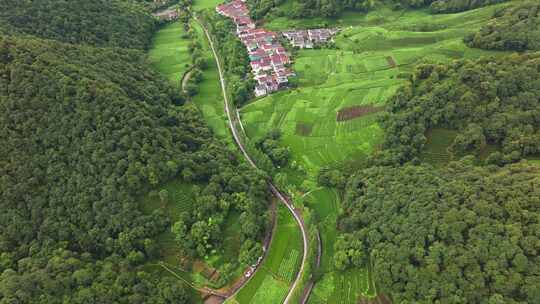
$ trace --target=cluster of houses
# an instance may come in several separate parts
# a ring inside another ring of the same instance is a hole
[[[285,31],[281,34],[290,41],[293,47],[304,48],[313,48],[314,46],[323,44],[329,42],[333,41],[333,37],[340,29],[310,29],[306,30],[297,30]]]
[[[257,97],[265,95],[278,90],[284,87],[288,84],[290,77],[295,75],[293,71],[287,66],[291,63],[290,58],[285,49],[278,41],[276,33],[260,28],[256,28],[255,24],[249,16],[249,9],[243,0],[233,0],[233,1],[217,6],[216,11],[220,14],[232,19],[237,27],[236,34],[247,49],[254,78],[257,82],[255,89],[255,94]]]

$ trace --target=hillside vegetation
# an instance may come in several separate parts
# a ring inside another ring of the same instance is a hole
[[[539,245],[540,168],[527,163],[517,164],[502,168],[483,168],[474,166],[469,160],[450,164],[448,168],[437,170],[424,166],[384,167],[375,167],[358,172],[349,181],[343,204],[344,213],[340,221],[340,226],[349,240],[349,247],[353,245],[370,253],[371,262],[375,271],[375,280],[379,290],[390,295],[394,303],[534,303],[540,302],[539,283],[540,261],[538,255]],[[346,256],[354,262],[358,260],[358,255],[350,255],[356,251],[347,248],[337,252],[335,256]]]
[[[534,155],[540,152],[540,103],[540,53],[525,55],[512,55],[498,59],[484,58],[475,61],[467,60],[459,60],[449,64],[429,64],[417,66],[411,84],[401,89],[390,101],[387,107],[389,114],[383,117],[382,124],[386,134],[385,139],[386,155],[390,157],[389,161],[403,161],[418,157],[426,141],[424,134],[428,129],[438,127],[454,130],[458,132],[450,148],[459,155],[472,154],[478,155],[489,145],[494,145],[500,148],[500,152],[495,152],[489,156],[488,162],[500,164],[516,161],[524,157]]]
[[[172,179],[181,184],[198,184],[197,197],[181,203],[190,205],[190,212],[174,230],[185,255],[199,256],[223,250],[225,219],[242,219],[242,225],[236,233],[240,242],[251,244],[237,250],[234,262],[251,263],[261,254],[260,238],[266,223],[267,190],[264,175],[243,164],[230,149],[216,139],[193,104],[184,105],[184,97],[150,66],[145,54],[139,51],[148,45],[154,28],[153,18],[120,2],[85,2],[45,1],[1,3],[3,12],[0,25],[1,31],[10,34],[0,37],[0,177],[1,226],[0,241],[0,303],[193,303],[192,291],[165,272],[153,271],[149,264],[164,257],[159,238],[174,225],[161,208],[139,210],[141,196]],[[167,200],[166,192],[160,190],[160,199]]]
[[[0,4],[0,33],[33,35],[38,37],[58,40],[64,42],[76,44],[87,44],[95,46],[104,46],[130,48],[144,49],[149,47],[150,40],[157,26],[156,20],[141,7],[128,1],[112,0],[98,0],[94,1],[78,0],[65,1],[61,0],[2,0]]]
[[[293,18],[306,18],[321,17],[328,18],[340,16],[344,11],[358,11],[362,12],[373,11],[378,7],[386,3],[391,4],[395,9],[429,7],[430,12],[435,14],[446,13],[454,13],[461,12],[481,7],[508,1],[509,0],[393,0],[389,1],[377,0],[329,0],[325,1],[307,0],[290,1],[284,0],[277,0],[273,1],[265,0],[248,0],[251,10],[252,17],[256,19],[262,19],[269,16],[285,16]]]
[[[497,12],[489,23],[484,26],[477,32],[466,37],[465,41],[469,46],[488,49],[522,51],[529,50],[540,50],[540,4],[532,2],[528,2],[520,5],[513,6]]]
[[[158,300],[182,302],[185,297],[184,291],[166,279],[154,281],[148,276],[135,270],[152,252],[152,237],[165,228],[166,223],[158,213],[144,217],[135,207],[135,196],[169,178],[196,160],[196,152],[211,140],[211,134],[193,109],[172,107],[178,99],[165,82],[149,69],[141,53],[129,50],[86,48],[50,41],[4,37],[0,41],[0,103],[3,109],[0,116],[1,170],[2,233],[0,239],[2,257],[0,287],[0,298],[9,301],[57,303],[65,296],[73,304],[94,299],[98,302],[127,302]],[[146,288],[123,289],[122,285],[135,286],[141,284]],[[156,287],[165,283],[163,291]],[[62,284],[66,279],[73,283]],[[206,174],[198,169],[200,176]]]

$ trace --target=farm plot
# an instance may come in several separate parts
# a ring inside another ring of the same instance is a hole
[[[369,274],[367,269],[357,270],[359,269],[353,269],[342,272],[333,271],[325,274],[320,282],[317,283],[313,291],[313,296],[309,299],[308,303],[358,303],[360,299],[367,297],[371,297],[375,296],[372,288],[369,283]]]
[[[363,106],[366,110],[385,103],[380,97],[390,95],[383,93],[388,89],[394,90],[403,80],[379,77],[368,72],[362,73],[348,72],[347,68],[343,68],[343,64],[350,66],[356,56],[358,62],[364,62],[360,55],[332,50],[312,50],[310,51],[301,51],[295,67],[299,65],[299,71],[303,71],[304,75],[325,75],[322,84],[313,77],[305,80],[305,84],[296,90],[280,92],[261,99],[243,108],[241,114],[248,136],[256,138],[263,135],[268,128],[279,128],[283,134],[283,143],[291,148],[292,157],[312,175],[322,166],[339,163],[349,158],[371,153],[382,139],[379,127],[372,124],[373,120],[369,117],[367,123],[355,123],[355,128],[343,128],[336,119],[337,116],[344,117],[349,114],[338,114],[341,109]],[[371,65],[362,63],[362,66],[370,66],[365,70],[375,72],[379,63]],[[384,63],[384,69],[389,69],[385,57],[372,57]],[[364,117],[353,119],[361,121]],[[363,125],[367,128],[358,128]]]
[[[218,71],[207,41],[201,28],[197,22],[190,23],[197,34],[199,40],[203,46],[203,53],[208,63],[208,68],[203,71],[203,78],[202,82],[198,84],[198,94],[193,97],[193,101],[202,113],[204,118],[207,123],[218,137],[227,140],[232,143],[227,130],[226,117],[223,107],[223,99],[221,93]],[[190,65],[191,59],[186,47],[190,43],[189,39],[183,38],[184,30],[181,22],[175,22],[167,25],[160,29],[156,34],[152,47],[149,52],[148,58],[153,65],[176,86],[180,87],[180,80]]]
[[[259,288],[249,303],[256,304],[267,304],[280,303],[280,299],[285,298],[289,287],[289,285],[285,283],[275,279],[271,276],[267,275]]]
[[[364,107],[383,107],[387,101],[406,80],[403,76],[411,72],[416,64],[427,60],[445,62],[460,58],[469,58],[500,53],[467,48],[462,41],[463,36],[484,24],[495,10],[505,5],[496,5],[462,13],[434,16],[425,11],[393,11],[385,7],[366,14],[345,13],[341,19],[324,21],[331,25],[341,25],[343,30],[335,37],[337,49],[300,50],[295,58],[294,69],[298,75],[298,88],[262,98],[242,109],[241,114],[249,137],[258,138],[269,128],[278,128],[283,132],[282,143],[291,148],[292,158],[313,176],[320,167],[331,166],[352,158],[372,153],[382,141],[383,133],[376,123],[376,117],[373,113],[347,121],[336,121],[339,111],[346,108],[357,109]],[[277,18],[269,21],[268,27],[279,28],[280,23],[291,25],[294,21]]]
[[[181,22],[178,21],[165,26],[156,33],[150,50],[148,56],[150,63],[174,85],[179,87],[181,78],[190,65],[191,61],[187,48],[190,41],[189,39],[183,36],[185,33]]]
[[[320,221],[319,230],[321,238],[323,255],[321,261],[320,272],[325,273],[329,272],[333,270],[332,262],[332,258],[334,250],[334,245],[337,235],[337,219],[339,200],[338,193],[334,190],[323,188],[314,191],[307,195],[305,199],[309,208],[315,211]]]
[[[452,159],[452,155],[449,150],[448,150],[457,134],[457,132],[455,131],[443,129],[431,129],[426,134],[427,141],[421,156],[422,159],[427,162],[435,165],[442,164],[446,163]]]
[[[170,223],[176,221],[182,212],[188,212],[192,209],[194,198],[193,190],[192,189],[194,185],[185,183],[179,180],[175,180],[168,183],[146,195],[141,199],[139,205],[142,212],[146,214],[151,214],[156,210],[162,210],[169,219]],[[175,239],[173,233],[168,230],[159,235],[156,240],[156,246],[158,249],[160,257],[159,261],[165,263],[178,274],[185,278],[190,280],[189,273],[183,269],[184,267],[181,262],[178,243]],[[160,197],[158,191],[167,194]]]
[[[277,274],[279,278],[286,282],[290,283],[293,279],[297,269],[300,255],[298,251],[293,249],[293,250],[289,252],[285,259],[282,260]]]
[[[277,211],[277,223],[272,241],[267,256],[252,279],[239,291],[234,300],[240,304],[255,303],[281,303],[286,294],[292,280],[287,280],[287,278],[294,278],[297,273],[302,254],[302,241],[300,232],[296,222],[286,207],[280,204]],[[290,252],[298,252],[291,256]]]
[[[371,106],[354,106],[350,107],[344,108],[338,110],[336,120],[339,122],[350,120],[364,116],[366,116],[372,113],[376,113],[382,111],[382,108]]]

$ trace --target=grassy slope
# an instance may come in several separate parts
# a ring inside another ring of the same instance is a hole
[[[199,85],[199,92],[193,99],[194,102],[202,112],[205,119],[208,124],[212,129],[220,138],[225,139],[232,143],[232,141],[228,131],[227,118],[224,109],[223,98],[219,78],[218,70],[207,40],[201,27],[197,22],[192,22],[192,25],[198,34],[199,40],[203,47],[205,57],[208,63],[208,68],[203,73],[203,80]]]
[[[179,87],[181,78],[191,63],[190,56],[187,49],[190,39],[180,38],[184,32],[181,22],[175,22],[166,25],[157,32],[155,36],[148,56],[151,63],[156,69],[170,80],[172,84]]]
[[[313,179],[320,167],[343,163],[347,159],[361,157],[374,151],[384,135],[377,123],[375,114],[340,123],[336,122],[337,109],[354,105],[370,105],[383,106],[388,99],[404,81],[396,75],[410,72],[415,64],[424,60],[449,61],[459,58],[474,58],[482,55],[501,54],[467,48],[462,41],[463,36],[479,27],[487,21],[494,11],[503,4],[457,14],[432,16],[425,11],[398,12],[383,8],[369,14],[345,13],[341,19],[333,20],[311,19],[298,21],[280,18],[267,22],[265,26],[274,29],[319,25],[326,23],[344,29],[336,38],[337,50],[301,50],[295,60],[294,68],[299,77],[299,88],[274,94],[258,100],[243,108],[241,114],[249,137],[256,138],[263,135],[269,128],[278,127],[283,131],[283,144],[291,148],[292,158],[307,171],[306,179]],[[336,231],[335,223],[338,211],[327,206],[338,206],[336,198],[324,190],[313,192],[311,200],[323,206],[311,205],[318,217],[324,219],[320,228],[323,244],[322,271],[324,276],[315,286],[310,303],[356,303],[360,295],[373,295],[373,287],[369,288],[367,269],[349,271],[342,273],[334,271],[331,262]],[[312,133],[308,136],[296,135],[297,122],[312,126]],[[392,57],[398,66],[392,69],[386,57]]]

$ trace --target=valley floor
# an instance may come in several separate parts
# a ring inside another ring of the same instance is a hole
[[[298,207],[305,206],[314,212],[319,221],[318,227],[322,242],[321,278],[316,282],[308,303],[357,303],[359,298],[374,298],[377,294],[369,269],[354,269],[343,272],[336,271],[333,265],[333,246],[337,236],[337,219],[340,212],[340,195],[334,190],[316,186],[316,178],[320,169],[347,166],[376,152],[382,142],[384,134],[378,123],[378,118],[386,102],[407,80],[416,64],[435,61],[446,62],[461,58],[475,58],[486,55],[498,56],[504,53],[483,51],[466,47],[461,38],[485,24],[495,11],[506,4],[500,4],[462,13],[434,16],[423,10],[397,11],[381,8],[369,13],[345,13],[342,18],[329,20],[316,19],[294,20],[279,18],[267,22],[264,26],[274,30],[280,30],[325,24],[342,28],[335,40],[335,49],[299,50],[295,56],[293,67],[297,74],[298,87],[255,100],[241,109],[241,119],[248,137],[254,139],[264,136],[269,129],[278,128],[283,134],[281,144],[289,148],[292,156],[292,166],[279,170],[281,182]],[[268,256],[254,278],[229,301],[233,303],[277,303],[282,301],[292,281],[302,254],[300,233],[290,213],[282,205],[278,210],[278,224]],[[226,114],[224,110],[217,68],[201,27],[193,22],[211,67],[204,72],[204,79],[199,88],[199,93],[193,99],[216,134],[232,145]],[[181,41],[175,46],[159,43],[179,33],[173,34],[174,24],[164,29],[156,38],[156,50],[151,51],[150,59],[174,82],[180,70],[186,70],[180,63],[183,59]],[[196,1],[195,8],[212,8],[213,2]],[[171,56],[167,50],[175,50],[177,57]]]

